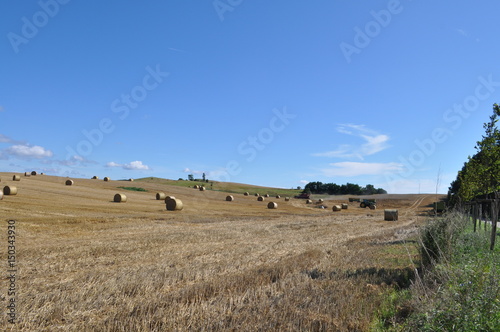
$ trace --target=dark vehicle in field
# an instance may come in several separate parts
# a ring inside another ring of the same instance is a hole
[[[374,199],[362,199],[360,202],[360,207],[363,208],[369,207],[371,210],[376,209],[376,200]]]
[[[299,199],[310,199],[310,194],[304,193],[302,193],[299,195],[294,196],[294,198]]]

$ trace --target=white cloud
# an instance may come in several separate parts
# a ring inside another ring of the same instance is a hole
[[[35,158],[36,159],[49,158],[53,156],[53,152],[44,148],[40,146],[16,145],[14,145],[4,150],[6,155],[12,156],[23,159],[31,159]]]
[[[398,163],[390,162],[392,163],[373,163],[351,162],[341,162],[329,164],[334,168],[322,169],[323,174],[328,177],[343,176],[348,177],[366,175],[383,175],[383,174],[401,171],[403,169],[403,165]]]
[[[120,167],[126,170],[150,170],[150,167],[146,165],[143,164],[142,161],[134,161],[127,164],[120,164],[113,162],[108,162],[106,165],[106,167]]]
[[[358,137],[363,139],[364,143],[356,146],[345,144],[339,145],[335,150],[313,154],[313,156],[321,157],[340,158],[350,159],[355,158],[360,160],[364,160],[364,157],[375,154],[388,148],[389,136],[381,134],[368,128],[364,125],[346,124],[342,124],[337,127],[337,132],[348,135]]]
[[[309,183],[311,181],[305,180],[301,180],[298,182],[305,185]]]
[[[205,173],[203,171],[193,170],[189,168],[186,168],[182,171],[185,173],[197,174],[201,174]]]

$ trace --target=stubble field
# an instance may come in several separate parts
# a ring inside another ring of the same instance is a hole
[[[0,247],[2,274],[7,276],[7,220],[15,220],[16,269],[15,324],[8,323],[7,311],[9,280],[2,277],[0,288],[2,308],[0,323],[8,331],[328,331],[367,330],[380,302],[382,292],[391,287],[405,287],[415,267],[414,234],[430,209],[426,206],[436,199],[435,195],[378,195],[377,210],[361,209],[357,203],[349,203],[349,209],[338,212],[331,211],[332,203],[347,203],[347,197],[324,197],[326,209],[318,209],[316,204],[306,204],[304,200],[267,198],[261,203],[252,195],[233,194],[235,201],[225,202],[226,192],[206,191],[144,181],[111,181],[76,179],[73,186],[65,186],[66,178],[43,175],[21,177],[21,181],[12,181],[13,173],[0,173],[0,187],[15,185],[19,194],[5,197],[0,202],[1,226]],[[183,211],[166,211],[164,202],[155,199],[157,191],[180,198],[185,205]],[[383,221],[384,208],[398,208],[400,221]],[[115,193],[124,193],[128,199],[126,203],[113,203]],[[147,192],[123,190],[120,186],[145,188]],[[278,210],[266,209],[269,201],[278,202]]]

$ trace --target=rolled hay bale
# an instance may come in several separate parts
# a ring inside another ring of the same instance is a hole
[[[157,194],[156,192],[156,200],[165,200],[167,196],[166,194],[162,192],[158,192]]]
[[[110,178],[108,177],[104,177],[103,181],[104,180],[106,182],[110,181]]]
[[[168,200],[172,199],[176,199],[175,196],[166,196],[165,201],[166,202]]]
[[[259,201],[263,201],[266,199],[262,196],[258,196],[257,200]]]
[[[369,207],[369,209],[374,210],[377,208],[375,204],[371,204]]]
[[[267,198],[271,196],[268,194],[265,195],[266,199]]]
[[[257,193],[255,193],[255,196],[257,197],[261,196]]]
[[[249,192],[245,192],[244,195],[245,196],[249,196]]]
[[[227,195],[229,196],[226,196],[226,201],[233,201],[234,199],[235,198],[231,195]]]
[[[278,205],[276,202],[269,202],[267,206],[269,210],[270,209],[277,209]]]
[[[183,204],[181,200],[177,199],[173,198],[175,199],[170,199],[166,200],[166,209],[169,211],[179,211],[183,209]]]
[[[306,204],[311,204],[314,202],[312,200],[308,199],[306,202]]]
[[[282,197],[280,195],[276,195],[276,199],[280,199]]]
[[[30,177],[31,175],[31,173],[29,172],[25,172],[24,175],[26,177]]]
[[[133,182],[135,180],[131,178],[127,181]]]
[[[285,197],[285,201],[290,201],[290,197]]]
[[[200,186],[199,189],[200,191],[204,191],[207,189],[203,186]]]
[[[94,176],[90,179],[99,179],[99,177],[98,176]]]
[[[333,205],[332,210],[336,212],[339,211],[341,211],[342,208],[341,205]]]
[[[18,191],[17,187],[13,186],[5,186],[3,189],[3,194],[6,195],[17,195]]]
[[[341,208],[344,209],[348,209],[348,204],[347,203],[343,203],[342,205],[341,203]]]
[[[384,220],[387,221],[397,221],[398,219],[398,210],[396,209],[385,209],[384,212]]]
[[[70,186],[74,184],[74,181],[69,179],[67,181],[66,179],[65,185]]]
[[[20,181],[21,179],[22,178],[18,175],[13,175],[13,176],[12,180],[15,181]]]
[[[198,185],[194,185],[193,187],[194,189],[198,189],[201,187]]]
[[[31,175],[36,176],[37,174],[37,172],[36,171],[32,171],[31,174]]]
[[[325,201],[323,199],[319,199],[318,202],[318,203],[322,203]]]
[[[2,191],[0,191],[0,200],[2,200],[4,195]]]
[[[127,199],[126,195],[118,193],[116,194],[115,194],[114,198],[114,202],[126,202],[127,200]]]

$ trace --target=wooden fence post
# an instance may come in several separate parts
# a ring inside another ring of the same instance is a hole
[[[497,225],[499,210],[499,201],[498,194],[499,193],[495,192],[495,196],[496,196],[495,200],[493,200],[492,205],[494,208],[492,209],[493,211],[491,220],[492,224],[491,234],[490,249],[490,250],[494,250],[495,242],[496,239]]]

